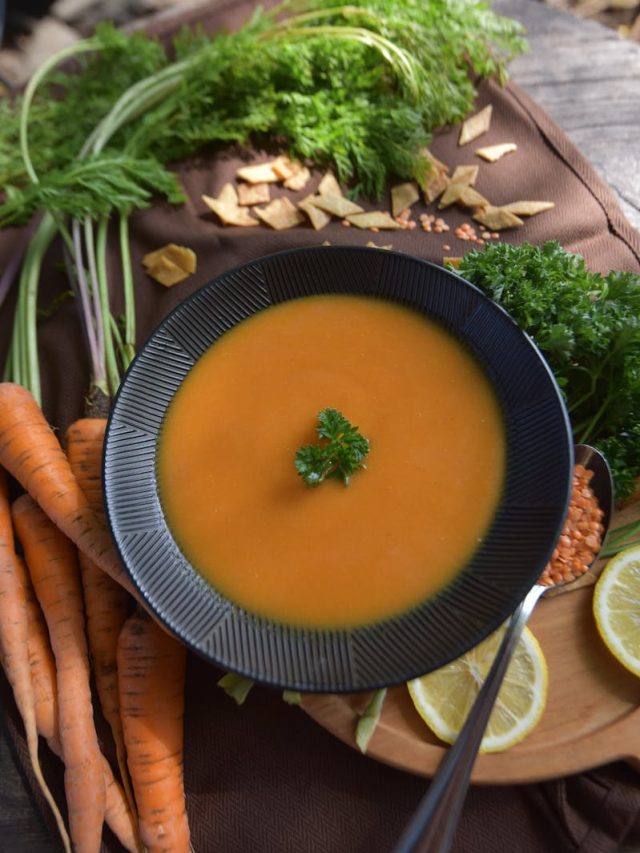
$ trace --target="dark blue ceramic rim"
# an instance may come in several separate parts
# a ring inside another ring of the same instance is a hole
[[[391,251],[368,248],[326,246],[285,251],[251,262],[216,278],[176,308],[155,331],[131,365],[115,401],[107,428],[104,461],[104,484],[107,513],[114,540],[134,584],[158,618],[190,648],[217,665],[265,683],[303,691],[357,691],[398,683],[440,667],[481,641],[510,615],[546,564],[561,530],[570,495],[573,454],[569,420],[552,372],[534,344],[508,314],[461,277],[429,262]],[[422,310],[466,344],[489,376],[502,406],[507,440],[507,475],[500,504],[489,533],[462,573],[436,596],[401,615],[372,625],[344,630],[312,630],[272,622],[237,607],[206,582],[183,556],[164,519],[156,477],[156,448],[164,415],[178,387],[200,357],[220,335],[255,312],[284,301],[321,293],[363,294],[388,299]]]

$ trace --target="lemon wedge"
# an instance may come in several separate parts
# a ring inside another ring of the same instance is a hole
[[[593,610],[598,630],[602,638],[614,656],[628,669],[640,677],[640,544],[623,550],[609,561],[599,578],[595,589],[593,601]]]
[[[440,739],[450,744],[455,741],[482,686],[495,657],[505,630],[504,626],[459,658],[437,670],[408,682],[409,693],[420,716]],[[504,751],[523,740],[539,721],[546,704],[548,681],[548,669],[542,649],[531,631],[525,628],[513,654],[480,747],[480,753]]]

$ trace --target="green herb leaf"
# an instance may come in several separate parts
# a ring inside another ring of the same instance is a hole
[[[358,747],[362,753],[366,753],[369,742],[379,722],[387,692],[387,688],[382,688],[375,691],[359,719],[356,728],[356,742]]]
[[[294,462],[298,473],[310,487],[316,487],[328,478],[342,479],[345,485],[349,485],[350,477],[356,471],[367,466],[362,462],[369,452],[370,447],[368,439],[360,434],[358,427],[354,427],[340,412],[332,408],[325,408],[319,413],[317,430],[320,440],[318,444],[305,445],[297,451]]]
[[[606,455],[614,476],[616,496],[620,501],[632,494],[640,471],[640,276],[632,273],[612,271],[605,276],[589,271],[583,257],[566,251],[554,240],[539,246],[527,244],[518,246],[500,243],[488,245],[484,252],[472,251],[464,257],[458,269],[459,275],[475,284],[506,309],[533,339],[551,366],[567,403],[576,442],[593,444]]]

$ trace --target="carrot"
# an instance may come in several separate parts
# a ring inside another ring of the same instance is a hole
[[[103,714],[112,731],[120,775],[132,814],[136,811],[126,763],[126,755],[119,704],[117,670],[117,645],[119,633],[130,611],[130,597],[124,589],[96,566],[85,554],[79,551],[79,558],[85,605],[89,649],[97,692]],[[73,472],[91,507],[98,516],[102,511],[102,487],[101,464],[106,420],[99,418],[83,418],[73,423],[66,432],[67,455]]]
[[[82,593],[75,551],[72,545],[28,495],[23,495],[12,504],[12,514],[16,531],[23,548],[26,563],[47,624],[51,647],[55,658],[60,740],[65,768],[64,778],[70,833],[74,848],[79,853],[99,852],[105,812],[105,788],[103,762],[94,725],[90,686],[90,672],[84,624]]]
[[[138,808],[142,841],[150,853],[186,853],[190,848],[190,835],[185,803],[183,768],[183,733],[186,650],[179,642],[165,632],[144,612],[138,611],[126,621],[120,635],[118,647],[118,667],[120,699],[129,769]]]
[[[30,628],[28,642],[32,681],[35,695],[36,721],[39,734],[45,738],[51,750],[62,759],[62,751],[58,734],[58,706],[56,687],[55,660],[49,644],[47,628],[37,600],[32,596],[28,606],[29,624]],[[105,821],[127,850],[136,853],[141,849],[137,839],[137,828],[124,793],[122,789],[115,779],[107,760],[103,756],[103,764],[105,787]]]
[[[30,675],[28,647],[28,626],[26,602],[28,594],[28,577],[15,552],[9,505],[7,480],[4,471],[0,468],[0,653],[5,674],[12,688],[16,705],[24,723],[28,749],[34,774],[54,816],[65,850],[70,851],[70,840],[58,807],[44,779],[38,757],[38,739],[34,692]]]
[[[0,386],[0,464],[16,479],[67,537],[98,566],[132,594],[137,595],[131,582],[123,569],[106,528],[100,523],[77,482],[60,444],[31,393],[21,386],[4,381]]]

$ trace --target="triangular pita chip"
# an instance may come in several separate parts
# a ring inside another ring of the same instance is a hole
[[[280,155],[271,164],[274,171],[278,176],[280,180],[285,181],[298,171],[299,168],[301,168],[301,164],[293,161],[285,155]]]
[[[503,210],[506,210],[518,216],[532,216],[555,207],[554,202],[544,201],[527,201],[523,200],[506,204],[501,206]]]
[[[423,148],[421,152],[430,162],[432,165],[432,170],[448,173],[450,168],[444,163],[433,155],[431,151],[427,148]]]
[[[270,189],[269,184],[265,183],[254,184],[244,183],[239,183],[237,191],[237,203],[242,206],[251,206],[251,205],[268,203],[270,199]]]
[[[317,190],[317,195],[325,196],[342,197],[342,190],[337,180],[331,171],[327,171],[319,183]]]
[[[284,187],[292,191],[296,192],[301,190],[305,187],[311,176],[310,170],[305,166],[298,164],[297,170],[293,172],[293,174],[284,181]]]
[[[503,143],[476,149],[476,155],[489,162],[495,162],[502,158],[506,154],[513,152],[517,150],[517,145],[514,143]]]
[[[355,226],[363,229],[374,228],[382,230],[397,230],[403,227],[397,222],[387,213],[380,211],[370,211],[366,212],[357,213],[346,216],[347,221]]]
[[[274,161],[270,161],[264,163],[241,167],[237,170],[236,175],[237,178],[252,184],[267,183],[275,183],[283,180],[274,168]]]
[[[263,221],[276,230],[282,230],[296,226],[304,221],[304,217],[292,202],[286,197],[281,197],[273,200],[266,208],[254,207],[253,209],[256,215]]]
[[[465,120],[462,124],[458,142],[460,146],[472,141],[488,131],[490,125],[493,105],[489,104],[477,113]]]
[[[473,213],[473,218],[492,231],[498,231],[514,227],[518,227],[524,225],[523,220],[511,212],[501,207],[489,206]]]
[[[446,189],[449,183],[449,179],[443,171],[432,169],[428,175],[422,187],[424,199],[426,203],[430,203],[436,200]]]
[[[192,249],[174,244],[168,244],[162,248],[146,254],[143,258],[143,264],[148,274],[162,285],[169,287],[182,281],[196,271],[196,256]]]
[[[331,219],[330,215],[315,205],[312,200],[314,196],[308,195],[298,203],[298,207],[304,211],[308,217],[314,229],[319,230],[327,225]]]
[[[395,218],[406,209],[411,207],[420,197],[418,186],[414,181],[392,186],[391,191],[392,213]]]
[[[479,166],[475,164],[470,165],[464,164],[456,166],[456,167],[450,179],[451,183],[460,184],[470,186],[474,186],[479,170]]]
[[[259,221],[250,216],[247,208],[241,207],[237,203],[221,200],[221,197],[213,198],[202,194],[202,200],[219,218],[224,225],[233,225],[243,227],[251,227],[259,225]]]
[[[328,195],[327,196],[317,195],[311,198],[310,202],[322,210],[336,217],[343,218],[352,214],[363,212],[363,208],[353,202],[342,196],[337,197]]]

